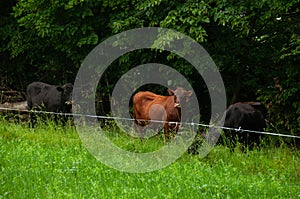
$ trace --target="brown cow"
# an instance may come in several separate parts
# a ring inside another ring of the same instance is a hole
[[[133,101],[134,115],[136,122],[139,126],[145,126],[150,123],[150,120],[163,121],[164,131],[165,140],[169,135],[170,128],[177,132],[179,128],[179,124],[178,124],[181,120],[181,106],[182,102],[188,102],[190,97],[193,93],[193,91],[186,91],[183,87],[178,87],[175,91],[168,89],[169,96],[164,96],[158,95],[148,91],[140,92],[136,93],[133,97]],[[157,124],[155,125],[158,126],[160,122],[152,122]],[[140,133],[140,127],[139,131]]]

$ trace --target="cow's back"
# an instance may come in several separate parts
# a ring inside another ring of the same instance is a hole
[[[250,104],[246,103],[237,103],[229,106],[226,112],[226,117],[224,125],[226,127],[238,128],[241,127],[242,129],[251,130],[263,130],[264,127],[265,129],[264,113],[263,113],[259,110],[255,108]]]
[[[133,103],[135,118],[138,119],[150,119],[149,114],[149,110],[152,104],[160,98],[162,97],[158,95],[148,91],[142,91],[144,92],[139,92],[134,95],[133,98]]]
[[[27,92],[26,90],[27,96],[27,104],[29,109],[38,108],[43,109],[47,111],[51,111],[56,112],[60,111],[61,97],[61,93],[57,91],[56,86],[47,84],[42,82],[33,82],[27,86]]]
[[[31,109],[37,104],[41,105],[42,103],[42,98],[41,96],[43,88],[47,85],[47,84],[40,82],[32,82],[32,83],[28,85],[26,90],[27,104],[28,108]]]
[[[143,91],[145,92],[140,92],[134,95],[133,100],[134,115],[135,119],[148,120],[152,119],[154,120],[165,121],[180,122],[180,113],[177,108],[173,107],[175,106],[174,100],[174,96],[164,96],[158,95],[148,91]]]

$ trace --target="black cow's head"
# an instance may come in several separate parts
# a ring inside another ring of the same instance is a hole
[[[168,91],[169,95],[173,96],[174,94],[174,107],[177,108],[181,108],[181,103],[183,102],[187,102],[190,100],[190,96],[193,94],[193,91],[189,90],[191,91],[186,91],[185,89],[181,87],[176,87],[178,88],[174,91],[168,88]]]
[[[267,110],[266,108],[262,103],[258,102],[247,102],[247,104],[251,105],[253,108],[259,111],[260,111],[260,114],[261,112],[263,118],[266,118],[267,114]]]
[[[72,99],[73,85],[70,83],[68,83],[62,86],[57,86],[57,89],[60,93],[61,91],[61,97],[63,110],[69,112],[71,111],[72,103]]]

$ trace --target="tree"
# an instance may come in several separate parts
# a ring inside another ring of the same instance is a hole
[[[210,54],[219,68],[225,84],[229,102],[261,100],[269,107],[269,118],[276,128],[299,134],[300,114],[298,98],[299,92],[299,69],[298,65],[300,44],[299,37],[299,0],[284,1],[278,0],[246,1],[234,0],[212,1],[214,0],[200,1],[189,0],[185,1],[157,0],[136,1],[122,0],[113,1],[103,0],[74,0],[58,1],[21,0],[16,3],[12,1],[8,4],[1,6],[1,24],[0,33],[1,39],[0,50],[2,61],[0,68],[1,76],[7,76],[10,83],[21,88],[32,80],[42,80],[52,83],[61,83],[74,80],[76,72],[84,58],[98,43],[115,34],[134,28],[153,26],[173,29],[185,34],[201,43]],[[196,89],[200,97],[208,95],[204,84],[196,74],[192,66],[179,57],[171,53],[147,50],[141,50],[133,53],[129,53],[116,60],[106,72],[105,78],[102,80],[101,95],[106,95],[112,90],[113,86],[120,76],[134,66],[151,62],[157,62],[172,66],[186,77]],[[202,101],[209,111],[209,97]],[[31,67],[30,73],[26,72]],[[20,81],[16,80],[17,74]]]

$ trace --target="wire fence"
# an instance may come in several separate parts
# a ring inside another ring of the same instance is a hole
[[[227,127],[211,124],[206,124],[191,122],[174,122],[170,121],[168,122],[160,120],[153,120],[139,119],[137,120],[141,122],[154,123],[160,123],[164,124],[164,123],[180,125],[198,126],[199,127],[213,128],[225,130],[230,130],[238,132],[245,132],[259,134],[275,136],[283,137],[300,139],[300,136],[285,134],[271,132],[265,131],[258,131],[252,130],[242,129],[242,127],[236,128]],[[52,112],[47,111],[29,110],[13,108],[6,108],[0,107],[0,111],[5,112],[3,111],[10,112],[18,112],[30,114],[30,113],[43,114],[59,115],[60,116],[85,117],[99,119],[107,119],[118,120],[135,121],[135,119],[131,118],[127,118],[111,116],[92,115],[82,114],[72,113]]]

